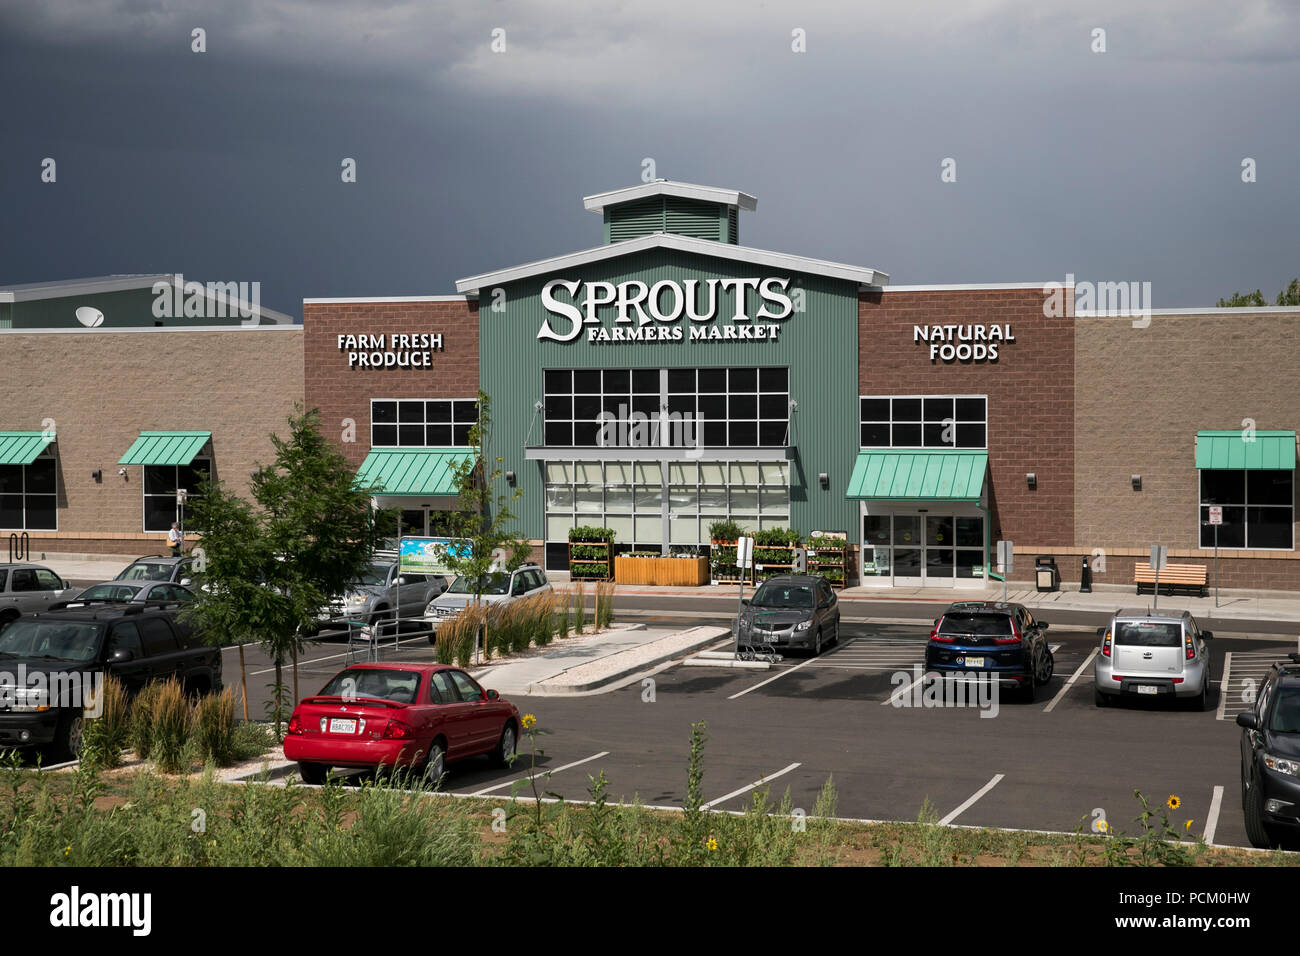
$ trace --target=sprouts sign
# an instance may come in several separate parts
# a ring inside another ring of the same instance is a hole
[[[662,280],[651,284],[635,280],[622,282],[551,280],[541,289],[541,300],[549,315],[538,334],[538,339],[567,343],[582,337],[589,343],[776,340],[781,327],[777,323],[802,310],[803,289],[789,291],[789,277],[690,280]],[[597,310],[602,306],[613,306],[616,313],[612,327],[603,326]],[[757,296],[759,306],[752,316],[747,312],[751,292]],[[724,315],[730,324],[716,323]]]
[[[1011,325],[952,324],[948,325],[914,325],[914,344],[928,344],[930,362],[935,363],[941,360],[945,362],[997,362],[1000,346],[1016,343]]]

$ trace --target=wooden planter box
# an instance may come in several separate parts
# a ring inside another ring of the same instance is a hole
[[[667,586],[701,586],[709,583],[709,571],[708,562],[706,558],[632,557],[617,555],[615,559],[615,582],[621,584]]]

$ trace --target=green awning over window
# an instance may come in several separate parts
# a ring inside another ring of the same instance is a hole
[[[462,448],[372,448],[357,473],[357,484],[361,486],[379,485],[382,489],[379,494],[398,496],[453,496],[458,493],[452,466],[476,453],[474,449]]]
[[[54,432],[26,431],[0,431],[0,465],[27,465],[33,462],[55,438]]]
[[[139,437],[119,461],[118,465],[173,466],[188,466],[211,437],[211,431],[142,431]]]
[[[858,453],[846,495],[850,499],[893,500],[979,501],[987,466],[988,453],[984,450],[952,449],[928,449],[924,450],[865,450]]]
[[[1196,469],[1294,469],[1296,465],[1296,432],[1279,430],[1246,432],[1242,429],[1226,430],[1203,430],[1197,432],[1195,462]]]

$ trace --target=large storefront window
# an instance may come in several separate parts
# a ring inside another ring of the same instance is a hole
[[[987,398],[983,396],[861,396],[860,401],[860,445],[864,448],[880,447],[885,448],[987,448]]]
[[[665,547],[708,545],[710,523],[730,519],[749,529],[790,527],[789,462],[764,462],[552,461],[545,464],[546,536],[546,566],[555,571],[567,567],[568,530],[576,526],[603,526],[615,531],[615,550],[661,550]]]
[[[1204,468],[1200,473],[1200,546],[1206,548],[1215,547],[1215,527],[1209,524],[1209,505],[1223,507],[1223,522],[1218,528],[1218,547],[1223,548],[1256,549],[1292,549],[1294,521],[1294,471],[1287,469],[1213,470]]]
[[[46,454],[27,465],[0,465],[0,528],[8,530],[57,530],[57,490],[56,463],[53,456]]]
[[[175,466],[143,466],[144,532],[166,532],[180,517],[176,496],[178,487],[186,489],[188,502],[198,497],[197,491],[201,479],[211,476],[212,464],[210,459],[196,457],[189,465]]]
[[[907,512],[899,511],[863,515],[863,583],[888,583],[933,586],[948,586],[983,579],[984,549],[984,520],[982,516],[935,512],[919,509]]]
[[[780,447],[789,443],[789,374],[787,368],[731,368],[546,370],[544,374],[544,443],[550,447],[585,447],[646,446],[654,444],[701,444],[708,447]],[[684,441],[658,441],[652,430],[661,411],[667,411],[670,421],[683,424]],[[633,416],[645,416],[651,421],[637,431]],[[618,422],[632,422],[631,427],[620,430],[608,427]]]
[[[385,400],[376,399],[371,401],[371,447],[468,447],[470,430],[477,421],[478,411],[477,401],[472,399],[417,399]]]

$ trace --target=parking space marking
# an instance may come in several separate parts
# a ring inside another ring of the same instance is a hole
[[[764,680],[759,683],[734,694],[729,696],[727,700],[734,700],[792,673],[813,662],[816,658],[809,658],[801,663],[782,671],[771,677]]]
[[[1251,710],[1254,705],[1254,694],[1251,700],[1245,700],[1247,681],[1251,682],[1256,694],[1271,668],[1277,663],[1286,661],[1286,649],[1272,650],[1226,652],[1223,675],[1220,682],[1219,705],[1216,715],[1217,719],[1235,721],[1237,714]]]
[[[482,796],[492,792],[521,782],[525,783],[581,765],[608,755],[610,752],[601,752],[591,756],[551,769],[543,768],[541,771],[472,792],[468,796]]]
[[[999,773],[994,775],[991,780],[959,806],[939,821],[939,825],[947,825],[991,790],[1004,778],[1004,774]]]
[[[1216,719],[1223,720],[1225,716],[1225,709],[1227,701],[1230,684],[1231,663],[1233,654],[1228,650],[1225,654],[1222,676],[1220,682],[1219,701],[1216,715]]]
[[[752,790],[799,767],[801,763],[795,762],[772,774],[707,803],[703,804],[703,809],[710,809],[716,805]]]
[[[1206,844],[1213,844],[1216,833],[1218,820],[1225,788],[1221,786],[1214,786],[1213,794],[1203,835],[1204,840]]]
[[[1044,713],[1050,713],[1065,696],[1084,671],[1092,662],[1098,652],[1099,648],[1094,648],[1089,655],[1079,666],[1055,697],[1044,709]]]

